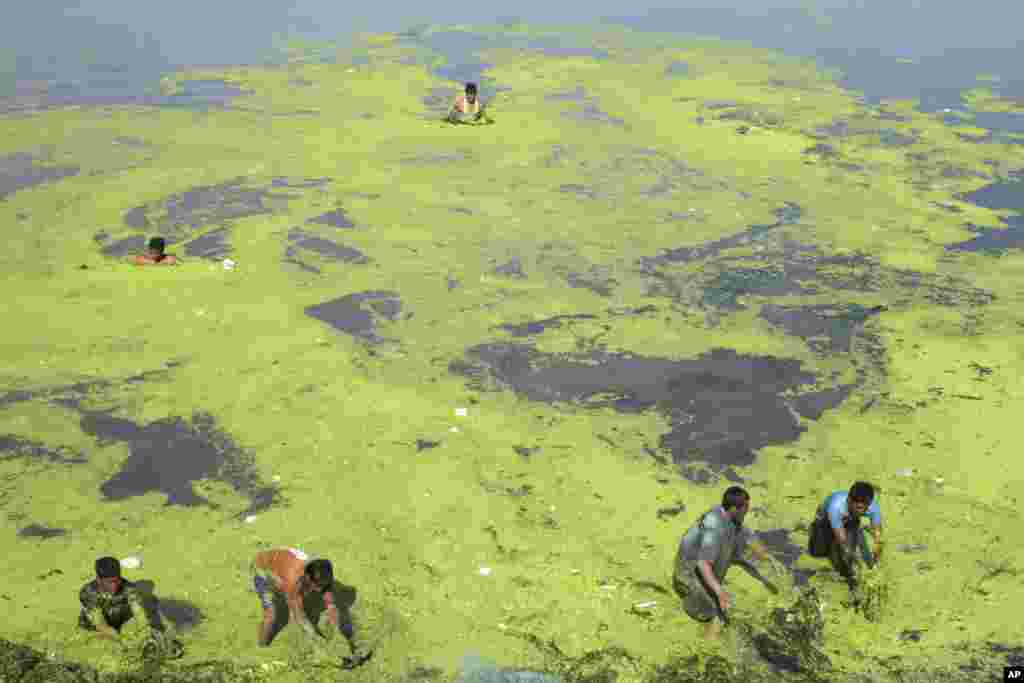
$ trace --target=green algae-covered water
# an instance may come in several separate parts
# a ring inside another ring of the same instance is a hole
[[[754,496],[749,523],[824,602],[824,654],[840,674],[882,677],[895,666],[986,675],[1022,644],[1017,442],[1024,322],[1018,302],[1024,267],[1015,237],[1021,209],[1020,140],[919,112],[909,100],[867,104],[811,64],[742,45],[609,30],[570,32],[575,49],[552,48],[553,30],[520,26],[428,28],[400,35],[365,35],[348,47],[297,46],[281,66],[182,71],[164,80],[162,104],[57,107],[8,113],[0,134],[0,224],[4,330],[0,372],[0,501],[5,517],[5,637],[106,672],[124,666],[112,647],[76,631],[77,592],[99,554],[142,558],[128,578],[151,581],[188,653],[180,666],[224,659],[273,680],[337,680],[339,673],[298,668],[299,629],[286,629],[269,650],[255,647],[260,609],[248,583],[247,563],[264,546],[296,546],[333,559],[339,579],[359,593],[354,615],[377,654],[349,680],[453,680],[467,651],[522,671],[611,651],[619,681],[650,680],[656,669],[697,651],[767,669],[739,628],[706,647],[670,592],[668,577],[679,536],[734,481]],[[824,495],[857,479],[876,483],[886,521],[886,604],[874,622],[843,606],[846,585],[805,554],[806,523]],[[494,126],[450,126],[439,121],[464,74],[482,78]],[[728,581],[745,624],[766,624],[773,609],[793,604],[795,587],[773,597],[737,571]],[[182,266],[140,269],[125,262],[152,235],[164,235]],[[1019,113],[1020,103],[998,97],[980,81],[968,101],[973,115]],[[464,36],[466,60],[456,65],[431,49],[431,36]]]

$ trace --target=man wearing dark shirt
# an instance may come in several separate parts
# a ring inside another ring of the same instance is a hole
[[[100,637],[118,640],[121,628],[138,613],[143,614],[154,632],[161,633],[165,630],[158,614],[134,582],[128,581],[122,577],[120,562],[114,557],[101,557],[95,563],[96,578],[84,585],[81,589],[79,595],[81,606],[79,625],[83,629],[96,632]]]

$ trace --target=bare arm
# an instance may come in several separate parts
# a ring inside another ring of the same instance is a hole
[[[704,560],[699,560],[697,564],[698,570],[708,587],[714,595],[718,597],[721,604],[725,597],[724,590],[713,573],[711,562]],[[723,605],[723,609],[727,604],[727,600],[725,605]]]
[[[880,560],[883,552],[883,547],[882,528],[879,526],[871,526],[871,532],[875,543],[874,552],[874,556],[876,561]]]

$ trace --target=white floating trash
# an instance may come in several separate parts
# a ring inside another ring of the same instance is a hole
[[[258,518],[256,517],[257,516],[251,515],[244,518],[244,522],[247,523],[252,523]]]
[[[230,259],[224,259],[222,263],[225,270],[232,270],[236,266],[236,262]]]
[[[480,567],[478,571],[480,576],[485,576],[485,577],[490,575],[492,571],[492,569],[488,567]]]
[[[121,564],[122,568],[131,570],[140,568],[142,564],[141,558],[137,556],[129,556],[121,560]]]
[[[456,408],[455,411],[455,415],[459,417],[466,417],[468,413],[467,409],[465,408]]]

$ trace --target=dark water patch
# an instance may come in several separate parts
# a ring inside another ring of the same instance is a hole
[[[125,212],[123,216],[123,221],[126,226],[135,229],[146,229],[150,227],[150,223],[147,217],[145,207],[135,207]]]
[[[857,305],[840,306],[828,304],[790,307],[767,304],[762,306],[759,316],[770,324],[783,329],[787,334],[804,339],[814,350],[822,352],[850,352],[852,339],[869,318],[887,310],[885,306],[864,307]]]
[[[325,258],[340,262],[355,264],[365,264],[371,260],[364,254],[358,250],[329,240],[307,234],[294,228],[289,233],[288,237],[296,247],[314,252]]]
[[[892,129],[883,129],[879,131],[879,140],[882,145],[888,147],[906,147],[918,143],[919,139],[916,135],[904,133],[900,131]]]
[[[567,111],[562,113],[562,116],[571,119],[591,123],[598,123],[619,126],[626,126],[625,118],[615,117],[603,111],[594,104],[587,104],[580,110]]]
[[[988,184],[976,190],[958,196],[957,198],[991,210],[1010,210],[1024,212],[1024,179],[1011,178]]]
[[[745,231],[703,244],[691,247],[681,247],[664,251],[655,257],[642,257],[640,261],[641,271],[650,273],[657,266],[669,263],[684,263],[711,258],[726,250],[744,246],[765,238],[768,233],[780,227],[797,223],[802,218],[802,208],[795,203],[787,203],[775,211],[776,222],[769,224],[760,224],[751,226]]]
[[[117,473],[99,487],[105,500],[116,501],[155,492],[165,494],[167,505],[196,506],[201,505],[210,506],[211,502],[194,492],[193,484],[203,480],[217,480],[230,486],[238,493],[249,499],[250,505],[239,516],[252,514],[267,509],[281,500],[276,486],[261,483],[254,459],[237,446],[228,435],[218,429],[212,416],[204,413],[195,413],[189,422],[180,417],[167,418],[143,425],[104,411],[91,411],[78,408],[82,415],[80,424],[83,431],[95,437],[100,444],[126,443],[130,454]]]
[[[391,321],[397,320],[401,312],[401,303],[397,292],[376,290],[351,294],[306,308],[306,314],[358,339],[371,343],[380,343],[387,341],[376,333],[377,319],[382,318]]]
[[[186,240],[196,232],[214,225],[221,225],[235,220],[255,216],[272,214],[275,207],[270,200],[281,199],[264,188],[247,186],[241,179],[215,185],[198,186],[181,193],[171,195],[161,202],[135,207],[125,214],[125,222],[131,227],[147,226],[152,231],[165,237],[169,243]]]
[[[665,75],[672,78],[689,78],[692,74],[692,69],[691,65],[684,61],[674,61],[666,67],[664,73]]]
[[[921,641],[925,630],[921,629],[908,629],[901,631],[898,637],[901,642],[912,642],[916,643]]]
[[[330,183],[332,179],[327,177],[321,178],[308,178],[300,180],[292,179],[285,177],[274,177],[271,182],[271,188],[309,189],[320,188]]]
[[[492,66],[479,60],[476,54],[495,45],[487,36],[463,31],[439,31],[421,39],[426,46],[444,57],[444,63],[432,70],[436,77],[461,83],[470,82],[482,83],[484,77],[484,72]]]
[[[589,314],[572,314],[568,315],[562,315],[544,319],[515,324],[504,324],[499,326],[499,329],[509,332],[512,336],[521,337],[536,335],[543,333],[548,328],[553,327],[558,328],[562,326],[563,321],[580,320],[591,320],[596,319],[596,316]]]
[[[566,275],[566,281],[569,286],[573,288],[585,288],[601,296],[610,297],[613,292],[613,288],[619,284],[615,279],[596,272],[585,274],[571,272]]]
[[[117,240],[106,245],[101,248],[101,253],[105,256],[113,258],[122,258],[132,254],[140,253],[145,250],[148,241],[146,237],[142,236],[133,236]]]
[[[1005,250],[1024,246],[1024,181],[1016,177],[1011,177],[984,186],[971,192],[957,196],[957,198],[991,210],[1008,210],[1020,213],[1000,219],[1007,228],[981,228],[977,237],[945,246],[947,251],[988,252],[998,253]]]
[[[562,91],[546,95],[545,99],[552,101],[577,101],[581,102],[586,100],[587,98],[586,92],[583,86],[577,85],[573,91]]]
[[[989,177],[984,174],[976,171],[972,169],[953,166],[944,166],[940,172],[940,176],[944,178],[977,178],[984,179]]]
[[[10,196],[22,190],[78,175],[81,169],[77,166],[50,166],[37,164],[34,158],[26,154],[14,154],[6,156],[0,156],[0,201],[4,201]]]
[[[446,280],[446,286],[448,291],[452,291],[460,286],[459,280],[453,277],[448,276]]]
[[[795,411],[803,417],[808,419],[817,420],[827,411],[835,408],[845,402],[858,386],[854,384],[848,384],[801,395],[793,398],[791,403]]]
[[[589,199],[597,199],[601,194],[594,188],[579,184],[571,183],[569,184],[563,184],[558,187],[559,192],[567,194],[571,194]]]
[[[33,523],[18,530],[17,535],[20,538],[38,538],[44,540],[55,538],[66,535],[68,530],[61,528],[51,528],[37,523]]]
[[[198,606],[186,600],[166,597],[160,597],[157,602],[159,612],[162,617],[173,624],[177,632],[192,630],[205,620],[205,616]]]
[[[811,137],[818,138],[844,138],[855,134],[859,131],[851,126],[849,121],[843,120],[836,120],[824,126],[819,126],[812,131]]]
[[[532,401],[600,409],[607,408],[630,414],[643,410],[656,410],[669,418],[671,430],[659,438],[659,448],[670,453],[681,471],[689,467],[694,472],[721,472],[730,467],[744,467],[753,464],[756,450],[765,446],[794,442],[804,431],[782,395],[817,381],[813,373],[803,369],[798,360],[743,356],[729,349],[717,349],[692,360],[671,360],[597,351],[584,354],[544,354],[525,344],[493,343],[475,346],[466,351],[466,360],[450,363],[449,371],[467,378],[471,387],[479,391],[508,389]]]
[[[705,306],[730,310],[740,310],[744,306],[738,301],[742,297],[751,295],[760,296],[782,296],[796,294],[813,294],[815,290],[807,288],[794,279],[790,278],[785,269],[777,268],[744,268],[720,272],[704,285],[701,303]]]
[[[417,439],[415,443],[416,448],[417,452],[421,452],[425,450],[429,450],[435,448],[441,444],[441,442],[432,440],[421,439]]]
[[[524,271],[520,257],[514,257],[506,262],[498,265],[493,268],[492,273],[501,276],[521,279],[528,277]]]
[[[978,237],[944,246],[947,251],[958,251],[984,253],[995,255],[999,255],[1009,249],[1019,249],[1024,247],[1024,216],[1019,215],[1000,219],[1008,226],[1004,228],[987,228],[979,231]]]
[[[203,235],[185,244],[185,252],[188,256],[214,260],[221,260],[231,253],[231,248],[227,241],[229,233],[228,228],[220,228]]]
[[[835,158],[839,156],[839,152],[832,146],[824,143],[819,143],[805,149],[802,151],[805,154],[815,155],[824,158]]]
[[[178,84],[176,92],[161,99],[161,105],[169,107],[219,107],[228,105],[237,98],[252,94],[252,91],[244,90],[238,86],[219,79],[199,79],[184,81]]]
[[[24,459],[46,462],[56,464],[85,464],[87,460],[84,454],[63,446],[50,446],[45,443],[8,434],[0,434],[0,462]],[[24,400],[31,400],[31,396],[26,396]]]
[[[327,225],[339,229],[348,229],[356,227],[347,217],[343,209],[337,208],[307,220],[307,223]]]

